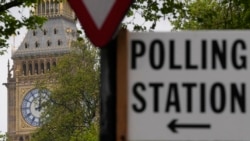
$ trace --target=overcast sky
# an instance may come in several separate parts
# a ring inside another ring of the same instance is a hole
[[[0,132],[4,133],[7,132],[7,90],[5,86],[1,84],[8,82],[7,81],[7,63],[9,59],[12,66],[11,53],[11,49],[9,46],[8,52],[1,56],[0,57]],[[23,29],[21,30],[20,31],[20,35],[16,36],[15,39],[12,36],[9,40],[9,44],[10,46],[14,46],[17,48],[21,43],[27,32],[27,30]],[[155,30],[156,31],[170,31],[171,27],[169,23],[167,21],[161,20],[163,21],[159,21]],[[12,9],[12,14],[17,13],[18,9],[14,8],[16,9]],[[24,14],[28,14],[28,10],[25,10],[21,9],[21,10]],[[138,20],[138,23],[142,23],[145,21],[139,21],[141,20],[137,18],[136,20]]]

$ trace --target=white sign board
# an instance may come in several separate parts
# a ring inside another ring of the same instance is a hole
[[[128,38],[128,122],[128,141],[169,141],[176,140],[180,141],[189,140],[196,141],[201,140],[212,141],[216,140],[231,141],[250,141],[250,47],[250,31],[199,31],[197,32],[180,32],[158,33],[129,33]]]

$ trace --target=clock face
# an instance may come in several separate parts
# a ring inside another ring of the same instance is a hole
[[[34,89],[30,91],[25,95],[25,96],[22,102],[21,109],[22,115],[26,122],[31,125],[36,127],[41,125],[40,117],[43,110],[42,107],[42,103],[46,101],[48,98],[49,92],[48,90],[44,90]]]

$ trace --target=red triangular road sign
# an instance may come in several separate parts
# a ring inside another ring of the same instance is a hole
[[[74,11],[84,29],[87,36],[90,40],[95,46],[102,47],[106,45],[112,37],[116,30],[120,24],[120,23],[126,14],[129,8],[133,1],[134,0],[68,0],[69,3]]]

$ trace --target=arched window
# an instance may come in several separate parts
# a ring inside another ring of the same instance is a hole
[[[48,47],[51,46],[51,41],[49,40],[48,39],[47,44]]]
[[[29,74],[32,75],[33,74],[32,69],[32,64],[30,62],[29,67]]]
[[[29,139],[30,137],[29,136],[25,136],[25,140],[27,141],[31,140]]]
[[[43,31],[44,35],[47,35],[47,30],[45,28]]]
[[[36,31],[34,29],[33,34],[33,36],[36,36]]]
[[[24,77],[26,74],[27,76],[26,68],[26,64],[22,64],[24,65],[22,67],[24,68],[22,68]]]
[[[36,48],[39,47],[39,44],[36,40],[35,45]]]
[[[53,13],[54,13],[54,2],[50,2],[50,12]]]
[[[59,2],[57,0],[55,3],[55,13],[57,14],[59,11]]]
[[[29,46],[29,44],[27,43],[25,43],[25,48],[28,48]]]
[[[47,70],[50,71],[50,62],[47,62]]]
[[[44,63],[42,61],[41,66],[41,72],[43,75],[44,71]]]
[[[43,0],[42,5],[42,15],[45,15],[46,11],[45,9],[46,5],[45,7],[45,2]]]
[[[58,45],[59,47],[62,43],[62,41],[60,40],[58,40]]]
[[[24,141],[23,137],[21,136],[19,139],[19,141]]]
[[[57,30],[58,29],[54,28],[54,34],[57,34]]]
[[[42,15],[42,4],[37,6],[37,11],[36,11],[38,15]]]
[[[50,6],[49,1],[46,2],[46,8],[45,6],[46,10],[46,14],[49,14]]]
[[[38,63],[35,63],[35,74],[38,74]]]
[[[53,65],[53,67],[56,67],[56,62],[54,60]]]

